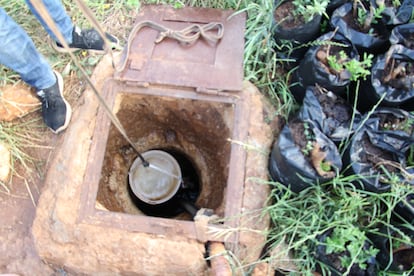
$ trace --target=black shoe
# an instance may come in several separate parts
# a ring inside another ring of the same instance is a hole
[[[70,49],[66,49],[59,43],[55,41],[52,42],[52,47],[57,51],[63,53],[73,52],[82,49],[91,51],[97,53],[105,53],[104,48],[104,41],[99,34],[95,29],[88,29],[82,30],[75,26],[72,32],[72,43],[68,45]],[[108,33],[105,33],[106,37],[110,43],[111,49],[119,49],[119,40],[114,36]]]
[[[58,133],[66,129],[69,123],[71,116],[72,111],[70,106],[68,102],[64,99],[63,94],[63,78],[59,73],[55,72],[56,79],[56,83],[50,87],[42,90],[37,91],[37,95],[41,102],[42,106],[42,116],[46,125],[55,133]]]

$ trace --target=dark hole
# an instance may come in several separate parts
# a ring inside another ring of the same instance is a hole
[[[154,205],[146,203],[141,200],[133,193],[128,180],[128,191],[131,198],[136,207],[137,207],[145,214],[149,216],[168,218],[176,216],[186,211],[183,207],[183,203],[194,205],[200,193],[199,176],[193,164],[186,155],[176,150],[170,149],[157,149],[162,150],[172,155],[177,161],[179,163],[182,174],[183,184],[172,198],[166,202]]]

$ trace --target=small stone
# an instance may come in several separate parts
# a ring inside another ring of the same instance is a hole
[[[269,264],[265,262],[261,262],[257,264],[256,264],[254,269],[252,273],[252,276],[266,276],[273,275],[275,274],[275,270],[271,268]]]
[[[10,176],[11,168],[11,155],[10,151],[6,145],[3,144],[5,143],[0,142],[0,181],[5,183],[6,182],[7,182]]]
[[[13,85],[7,85],[0,88],[0,121],[11,121],[24,116],[25,115],[36,110],[40,107],[40,102],[36,96],[31,90],[30,87],[24,84],[17,84]]]

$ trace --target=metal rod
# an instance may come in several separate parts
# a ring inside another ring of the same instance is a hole
[[[148,167],[160,172],[167,175],[177,179],[181,182],[180,183],[182,182],[182,177],[179,177],[179,176],[164,170],[164,169],[161,168],[153,164],[148,163],[148,166],[143,165],[146,167]]]
[[[182,208],[184,208],[191,216],[194,220],[194,218],[199,210],[195,205],[188,201],[184,200],[179,200],[179,202]]]

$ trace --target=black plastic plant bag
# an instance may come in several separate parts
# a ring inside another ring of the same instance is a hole
[[[331,91],[337,95],[343,95],[350,82],[351,74],[333,74],[327,70],[327,69],[317,56],[318,53],[324,45],[322,44],[329,44],[331,42],[339,45],[341,49],[345,52],[350,59],[359,59],[359,55],[357,50],[347,38],[338,33],[329,32],[317,38],[316,41],[320,41],[322,45],[315,45],[309,48],[304,57],[301,61],[297,70],[293,73],[291,91],[297,101],[302,102],[307,87],[318,85],[326,89]]]
[[[372,53],[376,54],[385,52],[388,47],[389,43],[388,39],[389,37],[389,32],[387,28],[383,25],[373,25],[372,28],[373,32],[365,33],[351,27],[345,19],[348,14],[353,12],[353,2],[348,2],[337,8],[333,13],[330,20],[330,24],[333,29],[338,28],[338,32],[342,34],[353,43],[360,52],[365,52]]]
[[[414,68],[414,50],[409,49],[399,44],[395,44],[389,49],[386,54],[379,55],[374,60],[370,78],[362,83],[360,93],[359,91],[358,105],[361,110],[368,110],[376,104],[382,97],[383,99],[380,104],[381,106],[398,107],[408,110],[414,110],[414,75],[398,75],[394,78],[390,78],[390,80],[386,81],[388,77],[388,67],[394,64],[394,70],[390,71],[397,73],[396,68],[400,65],[405,64]]]
[[[378,113],[367,119],[363,118],[364,124],[353,136],[346,150],[343,155],[343,160],[346,175],[357,175],[362,178],[355,180],[354,184],[357,188],[378,193],[389,191],[391,188],[391,184],[386,178],[393,174],[398,177],[400,183],[414,184],[414,179],[411,179],[401,171],[401,168],[405,169],[406,165],[406,153],[413,141],[411,136],[399,131],[393,131],[383,130],[379,128],[380,124],[379,114],[386,112],[393,112],[390,110],[379,110]]]
[[[381,21],[386,25],[398,25],[408,23],[413,13],[414,1],[412,0],[404,0],[401,5],[397,7],[391,5],[391,7],[386,7],[384,11],[381,14]]]
[[[342,168],[342,160],[335,144],[316,127],[312,121],[307,120],[303,121],[297,118],[295,118],[285,125],[273,145],[269,163],[269,168],[270,174],[274,181],[278,181],[290,189],[294,192],[298,193],[312,185],[325,182],[333,178]],[[292,134],[291,125],[303,123],[306,123],[312,132],[314,141],[319,145],[320,149],[325,155],[323,161],[329,162],[332,169],[328,176],[318,173],[315,168],[299,147],[295,142]]]
[[[331,235],[333,230],[331,229],[320,235],[317,238],[319,243],[316,247],[315,258],[324,264],[328,269],[331,276],[340,276],[344,275],[345,271],[338,270],[337,266],[340,262],[340,255],[334,254],[327,254],[326,249],[326,239]],[[350,270],[348,275],[369,276],[377,276],[376,261],[375,256],[372,256],[365,264],[367,268],[363,269],[356,265],[353,265]],[[367,237],[362,250],[369,250],[370,244]],[[319,265],[316,270],[320,273],[322,273],[322,269]]]
[[[364,146],[364,142],[367,138],[369,141],[368,129],[364,127],[363,129],[359,131],[354,134],[347,149],[344,153],[343,157],[344,167],[346,168],[345,173],[347,175],[356,175],[360,177],[355,180],[353,184],[359,189],[365,190],[378,193],[383,192],[389,191],[391,187],[389,183],[381,181],[382,173],[378,171],[378,169],[374,168],[373,164],[367,161],[367,152],[369,153]],[[397,162],[398,160],[393,154],[390,159],[394,162]]]
[[[305,53],[307,49],[306,43],[314,40],[320,33],[321,15],[315,15],[310,21],[305,23],[305,24],[289,28],[285,27],[275,20],[275,16],[273,16],[273,27],[272,25],[273,36],[278,45],[282,45],[286,41],[291,43],[291,48],[284,48],[276,49],[278,55],[282,58],[291,59],[298,63]],[[274,0],[274,10],[285,1]]]
[[[306,94],[298,114],[299,118],[303,120],[312,120],[325,135],[336,143],[339,143],[350,136],[358,126],[361,120],[361,114],[352,108],[347,101],[331,92],[319,87],[309,86],[306,91]]]
[[[414,239],[414,233],[407,228],[398,226],[394,229],[384,226],[379,229],[379,233],[372,233],[368,235],[369,238],[374,245],[379,251],[376,257],[376,260],[380,268],[390,273],[401,273],[407,271],[411,269],[412,264],[408,264],[404,261],[404,257],[408,257],[407,260],[412,259],[410,255],[414,254],[414,248],[401,242],[401,245],[403,249],[402,251],[393,250],[390,243],[390,238],[398,236],[398,231],[400,231],[408,236],[412,239]],[[398,256],[402,254],[406,256]]]
[[[412,225],[414,225],[414,192],[412,193],[407,195],[404,199],[397,203],[393,211],[395,214],[396,219],[402,218]],[[410,173],[414,173],[412,170]],[[413,188],[414,191],[414,185],[412,188]]]
[[[414,50],[414,23],[407,23],[409,24],[405,24],[394,27],[391,32],[389,40],[392,45],[397,44],[403,45],[405,47],[409,49]]]
[[[371,142],[377,146],[386,150],[393,151],[399,158],[401,160],[405,159],[406,153],[413,144],[414,142],[414,115],[402,109],[382,107],[375,110],[370,117],[367,124],[371,131],[369,135]],[[401,123],[401,126],[397,125]]]
[[[401,166],[406,171],[407,177],[402,181],[413,187],[413,193],[408,195],[405,199],[399,202],[395,207],[394,212],[409,222],[414,224],[414,179],[410,179],[409,174],[414,175],[414,168],[407,167],[407,157],[414,144],[414,115],[402,109],[390,108],[378,108],[372,115],[370,119],[370,127],[372,130],[371,140],[379,147],[392,151],[397,155]],[[390,129],[384,129],[384,121],[387,125],[385,126]],[[398,122],[401,122],[402,127],[398,127]]]
[[[328,4],[327,9],[326,9],[328,14],[331,14],[335,9],[344,4],[349,1],[347,0],[330,0]]]

